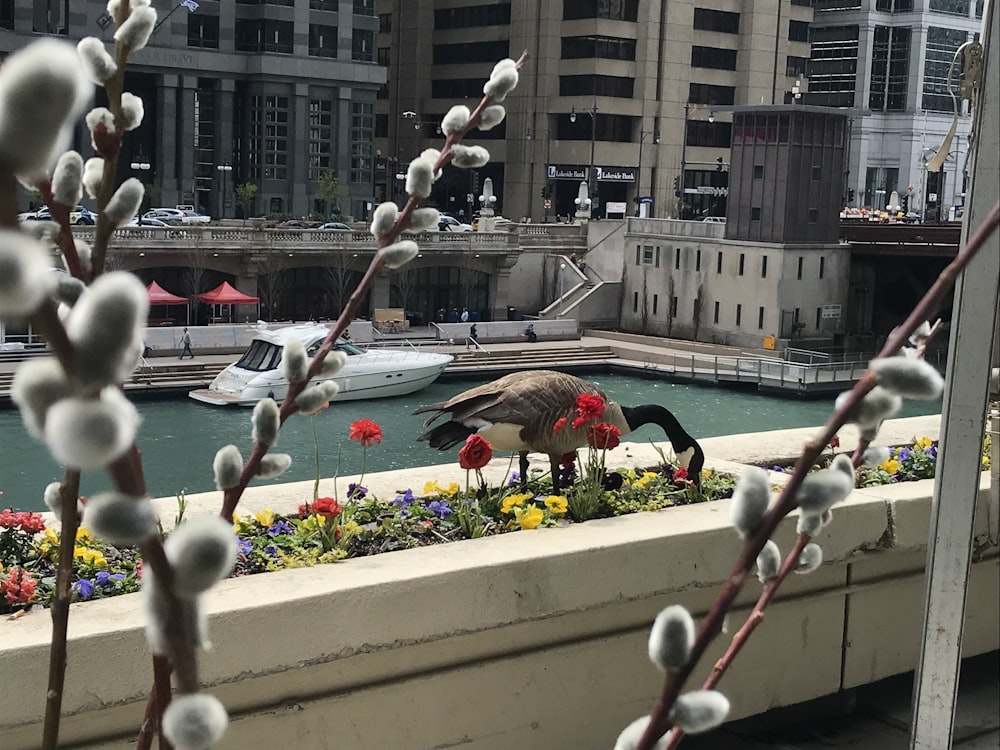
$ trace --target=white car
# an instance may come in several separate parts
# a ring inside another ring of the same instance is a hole
[[[143,219],[159,219],[166,222],[187,223],[210,223],[211,217],[196,213],[196,212],[171,208],[156,208],[149,211],[143,215]]]
[[[160,219],[154,218],[146,218],[145,216],[141,218],[137,216],[132,218],[129,222],[123,225],[129,227],[140,227],[138,226],[153,228],[169,228],[170,224]]]
[[[442,231],[465,232],[472,231],[473,227],[469,224],[463,223],[452,217],[442,213],[439,220],[438,230]]]

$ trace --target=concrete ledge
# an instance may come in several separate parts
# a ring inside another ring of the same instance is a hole
[[[666,603],[683,603],[699,616],[706,611],[740,546],[728,523],[728,501],[350,560],[344,563],[229,580],[214,588],[208,601],[214,647],[202,657],[202,680],[227,704],[235,718],[222,747],[330,748],[331,744],[358,749],[464,747],[488,750],[610,747],[620,727],[648,709],[662,679],[644,657],[649,622]],[[809,699],[914,667],[920,622],[923,555],[932,481],[855,491],[820,539],[828,560],[816,574],[790,579],[760,630],[724,682],[736,718]],[[130,746],[152,680],[136,595],[73,605],[63,744],[93,749]],[[6,750],[38,746],[50,624],[48,613],[33,613],[18,620],[0,622],[0,672],[11,689],[0,706],[0,732]],[[998,648],[996,589],[1000,578],[995,540],[973,568],[965,645],[969,655]],[[769,449],[761,435],[706,439],[706,452],[731,459]],[[257,488],[247,507],[301,502],[304,487]],[[364,482],[383,496],[398,483],[420,488],[420,471],[392,477],[370,476]],[[776,452],[813,431],[764,432]],[[617,460],[641,464],[651,446],[629,443]],[[453,465],[425,469],[427,476],[446,481],[459,470]],[[191,500],[203,513],[219,506],[217,492]],[[738,603],[745,611],[760,591],[757,582],[748,584]],[[720,639],[697,670],[704,675],[726,644]],[[774,536],[786,548],[795,532],[790,518]],[[899,420],[886,431],[911,432],[914,420]],[[987,529],[986,518],[977,520],[977,535]],[[502,479],[496,460],[487,472]]]

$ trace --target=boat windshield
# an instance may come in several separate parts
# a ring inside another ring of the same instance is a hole
[[[247,370],[259,372],[273,370],[280,366],[283,348],[279,345],[261,340],[254,340],[248,349],[236,364],[236,366]]]
[[[338,338],[335,347],[335,351],[340,351],[349,356],[360,355],[365,353],[364,350],[351,343],[349,343],[343,339]]]

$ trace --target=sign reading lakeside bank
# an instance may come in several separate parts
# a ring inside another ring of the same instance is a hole
[[[636,181],[636,169],[631,167],[620,167],[594,166],[597,182],[619,182],[632,183]],[[589,170],[588,166],[550,164],[547,167],[547,176],[549,180],[568,180],[583,181],[588,179],[587,174]]]

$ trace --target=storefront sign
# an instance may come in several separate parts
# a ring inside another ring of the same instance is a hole
[[[634,168],[612,167],[595,166],[597,180],[600,182],[626,182],[630,183],[636,181],[636,172]]]
[[[561,165],[549,164],[547,167],[547,177],[551,180],[587,180],[587,167],[568,165]]]

